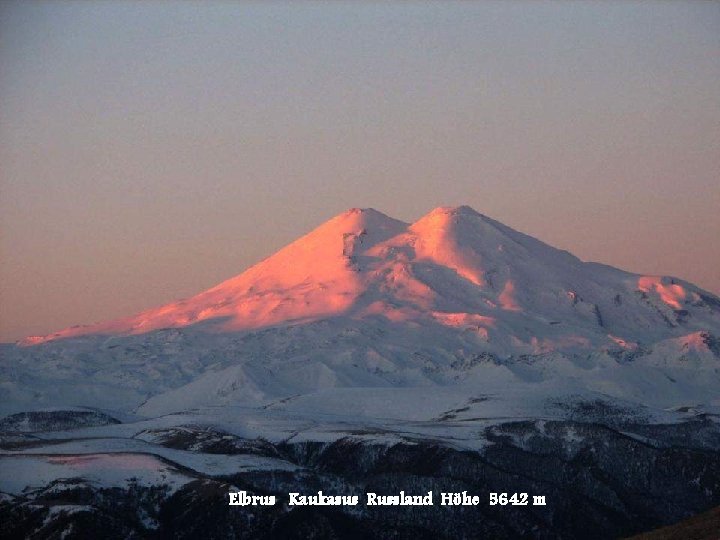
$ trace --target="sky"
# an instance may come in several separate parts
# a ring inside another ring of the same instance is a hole
[[[436,206],[466,204],[495,219],[582,258],[640,273],[677,276],[720,294],[720,3],[708,2],[256,2],[7,2],[0,3],[0,342],[124,316],[202,291],[236,274],[349,207],[372,207],[399,219],[413,222]]]

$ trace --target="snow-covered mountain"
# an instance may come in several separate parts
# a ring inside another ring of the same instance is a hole
[[[474,329],[492,352],[524,352],[530,354],[572,348],[614,346],[627,349],[666,338],[682,336],[718,327],[719,299],[686,282],[670,277],[635,275],[596,263],[585,263],[570,254],[547,245],[465,207],[437,208],[410,226],[372,209],[352,209],[334,218],[243,273],[189,299],[162,306],[119,321],[67,329],[48,336],[28,338],[25,345],[91,334],[122,335],[198,325],[209,331],[242,331],[342,317],[359,320],[376,317],[403,324],[433,323],[459,329]]]
[[[100,406],[149,414],[172,412],[190,407],[239,403],[261,404],[289,396],[302,396],[348,388],[411,388],[488,385],[495,381],[502,387],[538,381],[605,392],[622,399],[640,399],[659,406],[719,405],[720,299],[678,278],[638,275],[580,260],[463,206],[436,209],[410,225],[371,209],[352,209],[336,217],[241,274],[195,296],[113,322],[67,329],[47,336],[28,338],[18,346],[6,348],[4,404],[11,409],[24,409],[27,404]]]
[[[617,469],[615,460],[597,464],[610,477],[588,481],[590,507],[607,505],[609,490],[620,500],[609,512],[623,518],[598,518],[598,531],[630,532],[641,513],[623,494],[631,477],[635,483],[652,468],[649,461],[667,459],[691,475],[694,452],[720,449],[720,298],[678,278],[639,275],[577,258],[464,207],[436,209],[410,225],[371,209],[352,209],[332,219],[241,274],[195,296],[116,321],[73,328],[0,346],[0,415],[0,449],[17,464],[22,462],[26,476],[0,474],[0,491],[16,493],[12,509],[28,502],[17,495],[39,466],[44,476],[35,483],[40,487],[90,462],[69,455],[92,455],[93,481],[127,489],[123,466],[152,487],[162,475],[172,478],[175,491],[199,475],[228,478],[235,471],[295,471],[328,460],[337,467],[332,448],[346,440],[362,441],[358,466],[381,459],[375,449],[411,444],[435,455],[434,445],[478,453],[484,465],[498,448],[542,456],[550,446],[581,476],[587,472],[575,458],[587,451],[600,458],[605,447],[624,455],[628,436],[642,442],[635,453],[649,452],[633,471]],[[720,473],[701,473],[697,478],[643,478],[642,482],[676,482],[688,502],[685,510],[668,510],[647,521],[650,526],[720,502]],[[685,446],[688,454],[664,456],[664,448]],[[556,477],[549,485],[575,486],[574,479]],[[704,470],[720,471],[720,460],[707,458]],[[544,483],[542,467],[525,475]],[[261,488],[275,493],[279,486],[269,481]],[[234,455],[220,463],[209,454]],[[403,446],[402,461],[413,453]],[[478,474],[470,466],[467,482]],[[500,468],[512,467],[496,456]]]

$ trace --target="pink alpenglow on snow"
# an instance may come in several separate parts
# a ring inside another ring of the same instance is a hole
[[[371,209],[353,208],[333,218],[241,274],[195,296],[116,321],[67,329],[47,336],[26,338],[25,345],[92,334],[121,335],[139,334],[167,328],[187,327],[204,332],[240,332],[282,325],[286,326],[340,317],[352,319],[384,319],[390,324],[428,325],[465,330],[497,350],[529,352],[600,347],[627,348],[636,334],[658,334],[657,328],[678,327],[678,331],[702,331],[711,325],[714,314],[705,301],[713,295],[675,278],[640,276],[599,264],[583,262],[572,255],[512,229],[465,206],[437,208],[410,225]],[[687,307],[693,307],[693,317],[688,321]]]
[[[661,299],[665,303],[675,309],[681,309],[681,302],[685,300],[688,296],[688,292],[684,289],[682,285],[675,283],[672,279],[659,276],[644,276],[638,279],[638,289],[647,293],[656,293]]]

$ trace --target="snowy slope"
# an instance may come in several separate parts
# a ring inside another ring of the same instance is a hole
[[[240,275],[198,295],[118,321],[64,330],[48,336],[28,338],[26,344],[93,334],[120,335],[144,333],[159,329],[200,325],[206,330],[225,331],[247,330],[345,315],[359,319],[376,315],[395,322],[431,320],[445,326],[475,327],[492,342],[505,342],[509,350],[523,342],[533,352],[612,341],[628,343],[680,335],[717,326],[720,301],[712,295],[676,278],[636,275],[594,263],[585,263],[568,253],[553,248],[464,207],[436,209],[410,226],[372,210],[353,209],[336,217]]]
[[[690,407],[713,411],[720,406],[720,298],[676,278],[638,275],[595,263],[589,264],[465,207],[436,209],[410,225],[371,210],[352,209],[334,218],[243,273],[193,297],[117,321],[69,329],[2,347],[1,412],[11,413],[45,407],[85,406],[150,417],[192,409],[240,404],[250,407],[276,406],[305,415],[322,412],[371,418],[377,401],[403,387],[405,398],[386,402],[396,415],[431,420],[446,412],[448,403],[432,404],[430,388],[452,388],[462,402],[489,388],[494,392],[531,385],[549,400],[559,392],[599,394],[656,408]],[[354,388],[352,404],[344,403],[349,388]]]

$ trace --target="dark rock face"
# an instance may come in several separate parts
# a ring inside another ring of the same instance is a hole
[[[24,433],[50,431],[56,431],[86,427],[93,427],[120,423],[120,421],[103,413],[96,411],[68,410],[59,410],[57,411],[42,411],[22,412],[10,415],[0,419],[0,432],[7,433]]]
[[[713,420],[701,417],[690,423],[675,425],[633,425],[613,426],[581,421],[521,421],[492,426],[477,436],[489,443],[481,452],[457,450],[439,441],[409,442],[385,445],[347,437],[331,443],[309,442],[272,445],[265,441],[238,441],[222,433],[223,446],[216,446],[209,431],[155,433],[160,444],[209,451],[265,454],[300,465],[299,471],[262,470],[212,478],[191,472],[195,479],[173,493],[166,487],[98,488],[81,479],[66,479],[35,491],[0,498],[0,535],[4,538],[134,538],[588,538],[615,538],[670,524],[720,504],[720,430]],[[315,494],[321,489],[325,494],[359,495],[358,506],[312,507],[288,506],[288,492]],[[401,491],[419,496],[432,490],[434,506],[365,506],[366,492],[393,496]],[[523,493],[546,496],[546,506],[488,505],[488,493]],[[228,492],[238,489],[279,498],[275,506],[228,506]],[[464,492],[481,497],[478,506],[441,506],[441,492]]]
[[[271,457],[281,457],[274,445],[262,439],[244,439],[220,430],[199,426],[184,426],[170,428],[146,430],[139,433],[134,437],[154,442],[164,447],[206,454],[232,455],[247,454]]]

